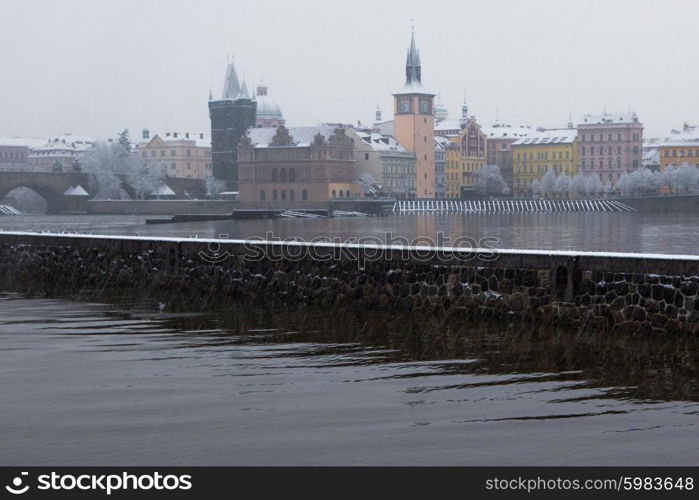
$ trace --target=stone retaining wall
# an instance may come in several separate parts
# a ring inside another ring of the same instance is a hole
[[[496,320],[635,334],[699,333],[699,257],[645,256],[567,252],[503,251],[473,251],[461,249],[378,247],[368,248],[350,245],[253,242],[162,238],[109,237],[0,233],[0,289],[42,294],[98,293],[114,290],[127,290],[136,295],[174,299],[196,306],[226,307],[247,301],[270,304],[317,305],[326,308],[355,308],[411,311],[417,313],[446,315],[458,321]]]

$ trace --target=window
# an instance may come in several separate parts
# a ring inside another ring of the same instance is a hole
[[[191,150],[187,149],[186,151],[186,155],[189,156],[191,156]]]
[[[145,151],[142,152],[142,157],[147,157],[147,152]]]
[[[151,152],[151,157],[155,157],[156,156],[156,152],[157,151],[153,150]]]
[[[293,167],[289,169],[289,180],[290,182],[294,182],[296,178],[295,167],[294,169]]]
[[[287,173],[286,168],[281,168],[280,173],[280,181],[285,182],[287,181]],[[282,192],[283,195],[286,193]]]
[[[290,198],[291,201],[295,201],[295,194],[294,190],[291,190],[289,194]]]
[[[176,168],[176,162],[172,162],[170,166],[171,170],[175,170]]]
[[[172,157],[176,156],[176,150],[172,149],[174,150],[171,150],[171,155]]]
[[[272,195],[274,201],[276,201],[278,197],[277,192],[277,190],[273,190]]]
[[[332,190],[332,198],[336,198],[337,196],[336,190]]]
[[[272,180],[273,182],[277,182],[278,180],[278,170],[275,168],[273,168],[272,171]]]
[[[263,190],[261,190],[260,193],[260,199],[261,201],[265,201],[266,197],[265,191]]]
[[[191,169],[191,162],[188,162],[187,165],[187,169]]]
[[[161,150],[160,152],[160,156],[162,157],[166,156],[166,152],[165,150]]]
[[[302,200],[304,200],[304,201],[308,199],[308,194],[306,189],[302,190]]]
[[[281,200],[284,200],[285,202],[287,195],[286,190],[282,190],[281,193]]]

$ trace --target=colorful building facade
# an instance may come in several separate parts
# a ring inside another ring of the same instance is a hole
[[[203,133],[177,132],[167,132],[163,134],[151,134],[148,129],[144,129],[142,135],[141,142],[136,145],[135,152],[144,163],[150,168],[160,168],[169,177],[201,179],[206,179],[212,176],[211,138]]]
[[[641,167],[642,163],[643,137],[643,126],[639,121],[636,113],[630,112],[623,114],[586,115],[582,122],[578,124],[578,146],[579,150],[580,170],[584,175],[597,174],[606,190],[614,190],[621,173],[629,173]]]
[[[578,131],[574,128],[566,128],[564,129],[538,129],[528,136],[517,141],[512,144],[513,162],[513,195],[518,196],[528,196],[532,194],[532,183],[537,180],[541,180],[550,168],[558,175],[565,173],[572,177],[577,174],[578,156]]]
[[[434,120],[433,111],[435,94],[428,92],[424,87],[421,80],[421,65],[419,53],[416,48],[414,33],[413,32],[406,62],[406,81],[402,89],[394,95],[394,113],[393,134],[397,141],[408,151],[415,153],[416,159],[416,198],[434,198],[436,194],[436,186],[434,136]]]

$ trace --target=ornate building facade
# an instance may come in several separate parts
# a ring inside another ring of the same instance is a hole
[[[434,198],[436,194],[435,178],[434,119],[433,111],[435,94],[428,92],[424,87],[421,80],[421,65],[419,53],[416,47],[414,33],[408,51],[406,63],[406,81],[402,89],[394,95],[394,115],[393,134],[397,141],[410,152],[414,152],[416,156],[416,198]]]
[[[238,171],[236,151],[240,139],[248,128],[255,126],[257,104],[249,94],[245,82],[240,85],[233,61],[229,62],[223,88],[221,98],[216,100],[210,95],[208,105],[211,124],[211,154],[213,174],[216,178],[227,181],[229,189],[238,190]]]
[[[462,134],[458,136],[461,160],[461,175],[459,193],[461,187],[473,188],[476,184],[477,178],[476,174],[479,169],[486,165],[487,159],[487,149],[488,145],[486,136],[483,132],[475,117],[471,116],[465,124]]]
[[[237,149],[237,161],[240,173],[239,182],[240,202],[253,207],[278,208],[310,206],[315,202],[326,202],[332,199],[361,197],[356,182],[354,151],[354,141],[343,128],[326,125],[316,127],[276,128],[252,128],[241,139]]]

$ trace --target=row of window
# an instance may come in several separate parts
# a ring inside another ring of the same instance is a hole
[[[581,155],[595,155],[595,147],[591,146],[588,150],[585,146],[581,146]],[[638,154],[639,150],[638,146],[634,145],[631,150],[633,154]],[[603,145],[597,149],[599,155],[605,154]],[[607,154],[613,154],[613,150],[612,146],[607,146]],[[622,154],[622,146],[617,146],[616,154]]]
[[[601,133],[597,134],[592,133],[590,134],[582,134],[581,137],[582,142],[595,142],[596,137],[598,137],[598,142],[605,142],[605,134]],[[615,140],[617,141],[628,140],[628,137],[620,133],[614,134],[608,133],[606,137],[606,142],[612,142]],[[633,133],[631,136],[633,141],[641,141],[641,133]]]
[[[535,159],[533,153],[521,153],[521,158],[519,151],[515,156],[517,160],[523,159],[524,160],[530,159],[528,160],[549,160],[549,152],[537,152]],[[569,151],[562,152],[560,151],[554,151],[550,153],[552,159],[569,159],[570,155]]]
[[[694,150],[691,149],[687,150],[679,150],[679,157],[699,157],[699,149]],[[663,156],[666,157],[678,157],[678,151],[674,150],[671,152],[665,149]]]
[[[27,153],[22,151],[18,152],[10,151],[5,150],[5,151],[0,152],[0,158],[11,159],[26,159],[27,157]]]
[[[158,151],[160,157],[165,157],[167,154],[167,150],[164,149],[160,150],[151,150],[151,157],[155,157],[158,156]],[[173,157],[177,156],[177,151],[173,149],[174,150],[170,150],[170,156]],[[189,149],[187,149],[185,154],[188,156],[192,156],[192,151]],[[142,157],[148,157],[148,152],[144,150],[142,153]],[[210,157],[211,155],[211,151],[205,151],[205,156]]]
[[[271,194],[273,202],[279,200],[279,194],[277,190],[273,190]],[[295,191],[291,189],[288,193],[289,199],[290,201],[294,201],[296,198]],[[282,202],[287,200],[287,190],[281,190],[280,193]],[[308,193],[306,189],[303,189],[301,195],[303,201],[308,200]],[[260,194],[260,201],[266,201],[266,191],[261,189]]]

